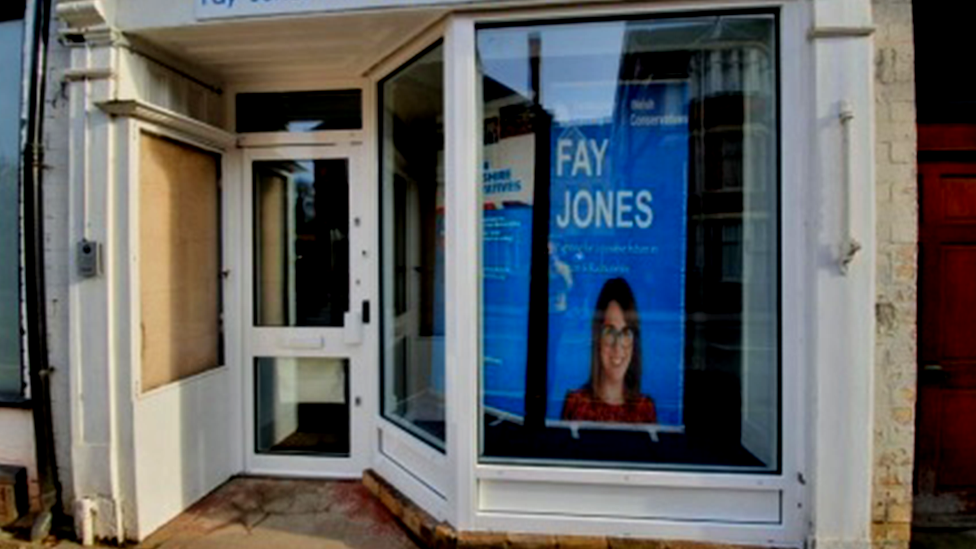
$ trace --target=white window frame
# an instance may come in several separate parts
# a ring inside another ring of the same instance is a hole
[[[702,472],[596,470],[565,467],[532,467],[478,464],[479,408],[470,404],[480,402],[481,326],[481,198],[478,184],[480,107],[475,62],[475,25],[481,23],[512,23],[619,15],[710,12],[749,8],[779,8],[780,59],[779,82],[780,103],[791,106],[780,111],[780,204],[797,204],[805,178],[813,128],[812,109],[794,108],[798,103],[809,101],[807,72],[811,69],[806,33],[811,23],[808,3],[787,0],[771,2],[668,3],[614,7],[548,9],[455,15],[449,22],[445,42],[447,101],[445,118],[447,173],[447,325],[457,329],[447,340],[448,454],[457,477],[450,500],[456,510],[453,523],[458,530],[576,534],[796,546],[803,544],[809,514],[806,510],[809,493],[804,486],[806,463],[806,397],[803,378],[810,365],[804,335],[812,325],[801,313],[804,274],[805,254],[813,254],[806,230],[809,211],[780,209],[781,357],[781,472],[777,474],[722,474]],[[660,517],[635,519],[604,515],[586,504],[597,500],[580,496],[575,511],[552,513],[551,509],[573,507],[573,495],[610,496],[641,506],[659,495],[664,501],[691,496],[693,506],[706,504],[713,514],[691,518]],[[744,501],[759,494],[779,504],[779,520],[758,524],[738,513]]]
[[[437,519],[455,523],[458,508],[450,502],[454,489],[456,467],[451,462],[451,416],[453,408],[450,393],[450,380],[446,379],[448,397],[444,407],[448,424],[446,448],[441,452],[394,421],[384,416],[380,407],[376,409],[376,433],[372,465],[378,473],[393,484],[409,498]],[[371,101],[364,107],[369,111],[368,124],[363,127],[374,151],[373,176],[377,182],[380,177],[380,132],[378,86],[386,78],[439,41],[443,41],[445,71],[448,70],[447,56],[450,48],[444,21],[439,21],[421,32],[390,56],[372,68],[368,74]],[[383,277],[383,269],[393,266],[393,247],[380,245],[381,254],[379,272],[383,300],[392,299],[393,289]],[[446,378],[450,378],[452,359],[445,351]],[[393,200],[379,187],[377,193],[379,200]],[[451,328],[448,316],[445,346],[449,345]],[[377,318],[385,314],[385,302],[377,307]],[[383,222],[383,232],[390,228],[390,223]],[[381,329],[380,345],[386,345]],[[377,216],[383,211],[377,203]],[[386,396],[380,393],[378,401],[382,401]],[[449,161],[445,150],[445,163]],[[449,277],[449,267],[444,274]],[[383,390],[380,383],[376,390]],[[445,256],[445,265],[450,260]],[[383,368],[378,359],[377,366]],[[445,180],[451,181],[446,173]],[[382,323],[390,320],[381,318]]]

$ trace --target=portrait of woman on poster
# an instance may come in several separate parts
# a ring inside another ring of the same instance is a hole
[[[640,321],[635,298],[629,284],[622,278],[612,278],[605,283],[598,297],[592,321],[592,338],[590,380],[581,388],[567,393],[562,413],[562,420],[625,423],[657,423],[656,410],[653,400],[640,392],[642,367],[642,357],[640,337]]]

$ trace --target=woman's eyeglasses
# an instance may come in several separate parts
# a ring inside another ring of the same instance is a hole
[[[633,330],[629,327],[625,327],[619,330],[614,327],[609,325],[604,325],[601,331],[601,339],[603,344],[610,346],[619,344],[625,348],[630,348],[633,344],[635,335]]]

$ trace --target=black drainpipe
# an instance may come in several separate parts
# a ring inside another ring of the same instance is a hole
[[[54,440],[50,384],[51,369],[48,360],[47,327],[43,233],[43,123],[47,66],[48,38],[50,27],[50,0],[35,0],[30,67],[26,132],[22,161],[24,222],[24,247],[26,302],[26,329],[37,468],[41,505],[41,513],[34,522],[31,534],[33,541],[47,536],[53,525],[62,526],[64,517],[61,486],[58,476]]]

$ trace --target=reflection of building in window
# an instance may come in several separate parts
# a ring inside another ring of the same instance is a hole
[[[709,414],[702,415],[701,423],[715,426],[714,437],[740,443],[760,459],[771,460],[776,442],[774,392],[777,377],[775,321],[776,233],[767,226],[776,216],[776,138],[773,52],[766,46],[755,42],[741,47],[700,51],[692,55],[690,62],[694,92],[691,109],[693,162],[691,166],[689,212],[689,258],[687,288],[687,352],[689,367],[702,373],[688,375],[689,424],[696,422],[693,401],[716,402],[733,397],[725,387],[740,386],[741,411],[734,421],[716,423]],[[696,389],[696,376],[702,381]]]
[[[385,342],[383,356],[384,379],[382,408],[384,416],[435,447],[443,447],[445,433],[444,412],[444,243],[444,188],[443,77],[442,48],[435,46],[380,83],[382,140],[383,246],[388,252],[383,275],[394,297],[386,306],[382,329]]]
[[[742,227],[741,223],[731,222],[721,226],[722,258],[722,281],[741,283],[742,279],[743,258],[742,237]]]
[[[690,256],[687,304],[689,317],[701,319],[700,325],[691,327],[689,341],[692,364],[699,368],[718,368],[738,375],[740,355],[744,265],[743,227],[769,215],[772,204],[762,193],[771,174],[768,160],[775,145],[775,129],[771,124],[771,60],[767,52],[759,48],[744,47],[739,49],[704,51],[692,55],[690,60],[692,83],[696,89],[692,102],[692,148],[694,161],[691,167],[691,195],[689,206],[689,247],[696,251]],[[734,322],[719,320],[734,318]]]

